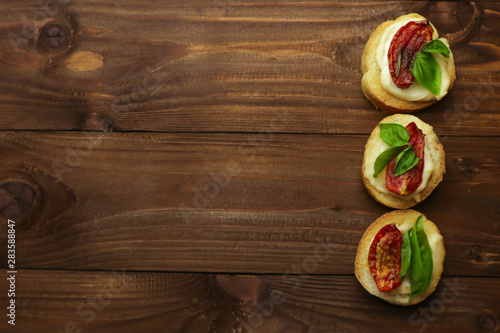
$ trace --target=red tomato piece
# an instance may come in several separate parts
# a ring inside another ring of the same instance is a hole
[[[399,280],[401,269],[401,250],[403,239],[402,234],[395,224],[393,223],[385,226],[377,233],[372,242],[369,251],[368,261],[370,270],[380,292],[384,292],[392,290],[402,284]]]
[[[386,185],[389,191],[399,195],[407,195],[416,191],[422,182],[424,166],[425,135],[417,126],[414,121],[406,126],[410,134],[409,144],[414,148],[416,156],[420,159],[414,167],[403,174],[394,177],[394,172],[397,156],[394,157],[388,164],[385,175]]]
[[[416,22],[413,21],[406,24],[397,31],[392,40],[388,52],[388,60],[391,76],[395,84],[400,88],[408,88],[412,84],[414,77],[411,71],[416,55],[421,49],[424,44],[432,40],[433,31],[432,27],[427,20]]]

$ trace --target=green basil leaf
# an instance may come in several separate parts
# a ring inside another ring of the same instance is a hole
[[[413,147],[408,147],[400,153],[399,154],[396,160],[396,162],[394,170],[394,175],[395,177],[403,174],[412,168],[418,163],[419,159],[416,155],[414,150]]]
[[[399,124],[391,123],[379,123],[380,131],[380,136],[382,140],[391,146],[402,146],[407,145],[410,138],[410,134],[408,130],[403,126]]]
[[[420,252],[422,260],[423,268],[423,282],[421,287],[418,294],[420,294],[426,291],[430,284],[432,278],[433,268],[432,250],[429,243],[427,236],[423,228],[423,218],[421,214],[416,221],[415,227],[420,248]]]
[[[441,84],[441,71],[437,62],[437,61],[431,53],[424,52],[420,51],[422,52],[418,52],[414,62],[412,66],[411,71],[417,81],[424,87],[430,91],[435,95],[439,95]]]
[[[383,152],[378,156],[374,164],[374,177],[376,178],[380,173],[393,158],[403,150],[404,150],[404,147],[389,147]]]
[[[394,176],[398,176],[400,174],[396,174],[397,166],[398,168],[399,163],[403,157],[409,150],[413,149],[414,148],[410,146],[410,147],[405,148],[402,152],[398,154],[395,165],[394,172]]]
[[[424,275],[424,271],[420,249],[417,236],[416,228],[414,227],[410,237],[411,249],[411,264],[410,275],[411,293],[409,298],[409,302],[411,302],[414,296],[418,295],[418,293],[423,285]]]
[[[411,245],[412,255],[410,275],[411,291],[409,302],[416,296],[425,292],[429,286],[432,278],[433,268],[432,250],[428,241],[428,239],[423,228],[423,218],[421,214],[414,225],[411,237]],[[414,269],[416,273],[413,273]]]
[[[399,281],[403,280],[407,274],[410,267],[411,253],[410,234],[412,230],[411,228],[410,230],[409,230],[403,234],[403,241],[401,251],[401,269]]]
[[[421,50],[430,53],[439,53],[443,55],[444,57],[449,58],[450,56],[450,50],[446,44],[440,40],[439,39],[435,39],[423,45]]]

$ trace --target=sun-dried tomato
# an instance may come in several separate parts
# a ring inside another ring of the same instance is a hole
[[[397,31],[392,40],[388,52],[388,58],[390,74],[395,84],[401,88],[407,88],[412,84],[414,77],[411,71],[412,66],[415,59],[416,55],[421,49],[424,44],[432,40],[433,30],[429,22],[427,20],[418,22],[412,21],[403,26]]]
[[[415,166],[406,172],[398,176],[394,177],[394,171],[397,155],[391,160],[387,166],[385,178],[388,190],[399,195],[407,195],[416,191],[422,182],[424,163],[425,135],[417,126],[414,122],[412,122],[406,126],[406,127],[410,134],[409,144],[413,147],[416,157],[420,158]]]
[[[368,260],[370,270],[380,292],[389,291],[397,287],[402,283],[399,280],[401,268],[401,250],[403,239],[402,234],[394,223],[383,226],[375,236],[370,246]]]

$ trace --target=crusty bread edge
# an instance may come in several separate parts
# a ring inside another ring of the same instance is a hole
[[[443,270],[443,264],[446,253],[444,246],[444,241],[441,242],[443,257],[441,262],[437,265],[438,269],[434,269],[432,278],[428,289],[420,295],[414,297],[411,302],[408,302],[408,297],[399,298],[391,297],[391,294],[378,292],[373,283],[368,283],[368,279],[374,279],[369,271],[367,254],[372,241],[375,236],[382,227],[388,224],[395,223],[398,225],[398,221],[405,217],[414,218],[415,222],[419,215],[423,215],[423,222],[426,227],[441,235],[439,230],[436,225],[422,214],[414,210],[409,209],[407,210],[398,210],[387,213],[383,215],[373,222],[367,229],[360,240],[357,251],[355,262],[355,275],[363,287],[371,294],[380,298],[389,303],[402,306],[408,306],[416,304],[422,301],[434,292],[440,280]],[[372,290],[373,286],[376,290]]]
[[[410,201],[403,199],[394,194],[389,194],[380,192],[370,183],[369,179],[365,177],[365,171],[367,167],[364,154],[361,173],[364,186],[373,198],[382,204],[389,207],[399,209],[406,209],[414,206],[428,197],[430,194],[438,185],[442,181],[444,173],[446,172],[445,159],[445,153],[442,145],[436,133],[433,130],[426,134],[426,144],[430,144],[429,148],[434,154],[432,157],[435,167],[427,183],[427,185],[420,193],[420,201],[416,201],[413,197]],[[385,118],[380,122],[389,123],[394,122],[396,119],[401,118],[409,117],[409,115],[401,114],[395,114]],[[374,128],[365,146],[365,151],[369,142],[375,140],[378,133]],[[424,159],[429,158],[428,156],[424,156]]]
[[[380,78],[380,74],[381,70],[375,58],[380,40],[386,29],[390,27],[393,23],[409,18],[413,18],[417,20],[425,19],[426,18],[416,13],[411,13],[400,17],[394,21],[387,21],[383,23],[373,32],[368,41],[363,52],[362,57],[361,67],[363,75],[362,80],[362,90],[365,96],[376,108],[388,113],[415,113],[423,110],[438,102],[438,100],[430,101],[405,101],[398,98],[383,89]],[[451,55],[447,70],[450,76],[450,84],[449,91],[453,87],[456,77],[453,55]]]

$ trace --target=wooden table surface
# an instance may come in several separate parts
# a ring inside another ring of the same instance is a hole
[[[326,1],[282,1],[211,0],[133,1],[7,0],[0,2],[0,218],[1,223],[0,332],[8,332],[408,332],[499,332],[500,308],[500,2]],[[428,199],[414,207],[438,225],[444,237],[447,252],[443,275],[436,291],[425,301],[413,307],[394,307],[367,293],[352,274],[358,241],[368,225],[390,209],[375,202],[362,186],[360,172],[364,146],[370,132],[386,115],[372,107],[361,91],[360,57],[366,41],[378,24],[412,11],[426,16],[451,43],[457,70],[457,83],[445,99],[417,116],[434,127],[446,149],[446,177]],[[15,267],[7,267],[8,219],[15,221]],[[15,326],[8,323],[8,305],[15,299]],[[15,268],[15,296],[8,296],[10,273]]]

